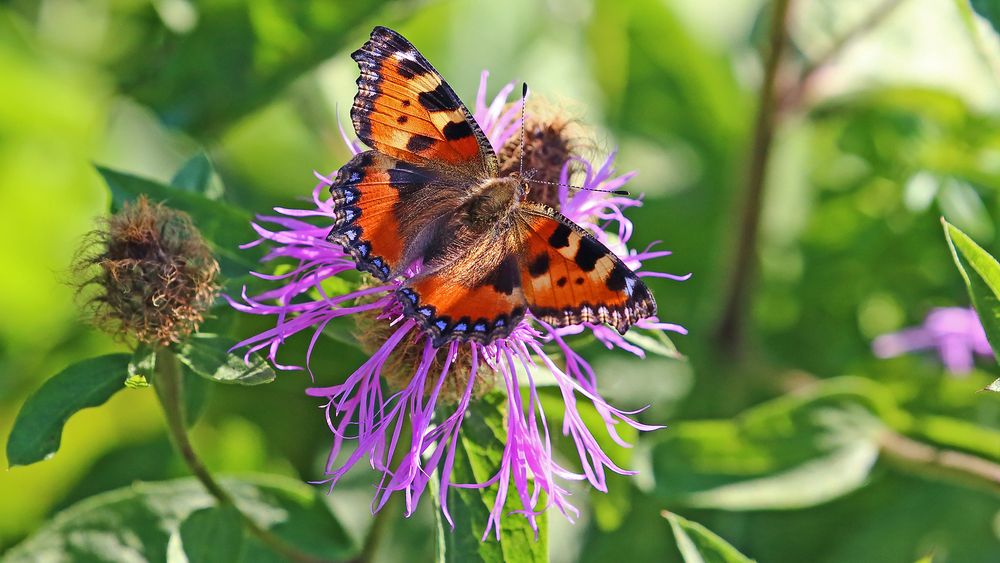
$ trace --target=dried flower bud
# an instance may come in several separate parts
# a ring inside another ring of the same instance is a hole
[[[83,295],[93,324],[119,338],[149,344],[167,345],[181,340],[197,329],[205,312],[213,303],[217,288],[215,281],[219,268],[209,248],[187,214],[159,204],[152,204],[143,196],[134,202],[126,203],[122,210],[104,220],[102,227],[90,234],[74,261],[74,270],[82,281],[78,282],[78,294]]]
[[[538,118],[528,115],[525,120],[525,153],[523,167],[526,176],[547,182],[558,183],[564,166],[574,154],[575,144],[569,133],[572,123],[560,117]],[[521,146],[520,135],[513,135],[499,150],[500,175],[505,176],[518,172],[520,168]],[[551,184],[531,183],[527,200],[545,204],[556,209],[559,209],[558,187]]]

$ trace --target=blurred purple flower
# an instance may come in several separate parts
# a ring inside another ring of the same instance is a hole
[[[936,349],[944,366],[950,371],[957,374],[967,374],[974,366],[974,355],[989,356],[993,354],[982,325],[975,311],[971,308],[948,307],[932,309],[921,326],[879,336],[873,342],[873,351],[879,358],[889,358],[916,351]]]
[[[441,482],[439,492],[443,515],[451,523],[446,497],[450,487],[481,488],[497,484],[498,492],[483,539],[492,531],[500,538],[500,521],[509,492],[520,497],[524,515],[537,531],[535,516],[553,505],[571,520],[579,513],[568,501],[561,480],[586,480],[596,489],[607,492],[606,469],[621,474],[635,474],[615,464],[603,451],[577,409],[577,400],[591,401],[615,443],[628,447],[615,428],[621,423],[644,432],[661,427],[639,423],[630,412],[611,407],[599,394],[594,369],[566,342],[569,336],[588,331],[608,349],[619,348],[643,358],[645,351],[606,326],[587,324],[557,329],[529,315],[510,336],[487,345],[453,342],[439,349],[405,317],[393,293],[399,282],[366,287],[341,295],[329,295],[321,283],[356,267],[350,256],[326,239],[331,226],[313,226],[309,218],[332,218],[334,210],[326,193],[331,179],[320,176],[310,209],[275,208],[279,215],[259,217],[253,227],[260,237],[246,247],[269,241],[273,244],[263,261],[290,258],[296,265],[282,274],[254,276],[277,283],[274,289],[250,297],[244,287],[241,301],[230,299],[231,306],[249,314],[274,316],[275,326],[238,344],[250,353],[264,349],[279,369],[303,369],[279,363],[276,356],[281,344],[293,334],[311,331],[306,366],[326,325],[336,318],[368,313],[392,328],[367,362],[340,384],[307,389],[308,395],[326,398],[326,421],[334,436],[323,482],[331,487],[362,459],[383,474],[374,498],[372,512],[380,510],[396,490],[404,492],[407,516],[412,513],[436,468]],[[501,464],[494,476],[483,483],[453,483],[451,479],[458,434],[480,378],[481,368],[494,370],[507,397],[507,437]],[[634,251],[626,248],[634,229],[623,210],[641,205],[640,200],[583,190],[571,195],[564,186],[558,193],[561,212],[596,235],[640,275],[685,281],[688,277],[640,269],[645,261],[670,255],[669,251]],[[520,130],[520,103],[506,103],[514,85],[508,83],[487,106],[484,71],[473,115],[497,151]],[[579,472],[568,469],[554,459],[550,432],[537,391],[536,376],[542,372],[550,372],[566,405],[562,432],[573,439],[581,466]],[[567,183],[573,162],[583,168],[585,187],[612,190],[622,187],[634,174],[615,175],[613,154],[598,166],[577,157],[563,166],[562,181]],[[414,348],[412,374],[400,390],[386,390],[379,380],[386,377],[391,354],[407,346]],[[642,319],[634,328],[687,333],[683,327],[654,319]],[[444,398],[447,378],[462,382],[451,402]],[[401,443],[401,430],[407,417],[413,430],[407,443]],[[356,154],[363,148],[343,134],[349,149]],[[353,441],[353,450],[343,447]]]

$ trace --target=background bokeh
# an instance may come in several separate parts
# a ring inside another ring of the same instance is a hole
[[[355,93],[356,66],[348,56],[378,23],[395,28],[416,44],[465,100],[472,100],[482,68],[491,72],[491,94],[508,80],[521,81],[592,129],[586,156],[601,157],[617,147],[619,169],[640,171],[629,189],[645,194],[644,206],[633,213],[638,248],[657,239],[676,252],[656,267],[694,276],[686,283],[652,281],[662,319],[686,325],[691,334],[673,339],[687,361],[652,355],[643,360],[591,344],[583,350],[601,374],[601,388],[617,407],[653,406],[641,416],[669,428],[639,437],[636,449],[615,451],[615,458],[641,471],[639,478],[614,478],[608,495],[576,489],[583,516],[574,526],[552,514],[550,548],[553,561],[670,560],[678,557],[663,508],[696,520],[760,561],[912,561],[933,552],[935,561],[995,561],[1000,551],[1000,489],[909,456],[903,439],[1000,463],[1000,394],[975,393],[997,376],[995,364],[956,378],[929,355],[877,361],[869,348],[874,336],[918,323],[934,306],[965,305],[969,300],[941,233],[942,215],[995,254],[1000,198],[1000,41],[964,0],[793,0],[789,17],[790,46],[775,80],[788,95],[779,103],[763,203],[758,262],[739,343],[716,336],[735,258],[771,5],[757,0],[549,0],[396,2],[123,0],[13,0],[0,5],[0,260],[0,434],[6,436],[23,399],[60,368],[86,357],[124,348],[81,323],[67,269],[81,237],[108,208],[109,196],[94,163],[165,182],[200,149],[209,153],[228,201],[256,213],[302,201],[314,186],[313,170],[330,173],[348,157],[338,132]],[[119,392],[107,405],[74,416],[53,459],[0,472],[0,552],[19,542],[61,509],[93,494],[134,483],[186,475],[168,442],[159,408],[149,388]],[[318,477],[330,438],[315,401],[303,395],[309,375],[285,372],[274,384],[250,388],[212,386],[206,412],[192,432],[210,467],[227,474],[272,473],[307,480]],[[407,520],[398,504],[377,556],[386,562],[405,555],[421,560],[433,554],[433,517],[429,505]],[[370,523],[371,476],[360,473],[329,497],[335,513],[360,544]],[[329,339],[314,354],[314,373],[333,382],[364,360],[359,351]],[[237,336],[264,327],[254,319],[238,319]]]

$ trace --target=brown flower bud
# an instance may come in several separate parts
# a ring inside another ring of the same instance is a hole
[[[558,191],[559,187],[553,184],[559,182],[562,169],[565,164],[574,154],[574,141],[570,134],[572,123],[560,117],[541,118],[528,115],[525,120],[525,146],[523,167],[526,177],[551,183],[529,183],[528,200],[545,204],[555,209],[559,209]],[[498,155],[500,162],[500,176],[506,176],[518,172],[521,167],[521,142],[520,135],[513,135],[501,148]]]
[[[197,329],[206,310],[212,305],[218,288],[215,282],[219,269],[211,251],[187,214],[160,204],[151,204],[144,196],[135,201],[127,203],[119,212],[103,220],[102,226],[87,237],[74,262],[74,270],[79,276],[78,290],[94,324],[118,338],[147,344],[164,345],[180,341]]]

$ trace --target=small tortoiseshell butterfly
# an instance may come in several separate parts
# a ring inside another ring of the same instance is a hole
[[[527,313],[556,327],[586,322],[610,324],[622,334],[637,320],[656,314],[656,303],[645,285],[618,257],[581,227],[548,206],[527,201],[528,183],[516,175],[500,177],[497,155],[469,111],[429,62],[402,35],[384,27],[376,27],[363,47],[351,54],[361,70],[351,116],[358,138],[373,149],[356,155],[339,170],[331,187],[335,210],[335,223],[328,240],[344,247],[354,258],[358,268],[385,282],[403,275],[411,265],[421,264],[418,274],[406,280],[396,293],[406,316],[432,335],[435,347],[456,340],[486,343],[508,335]]]

